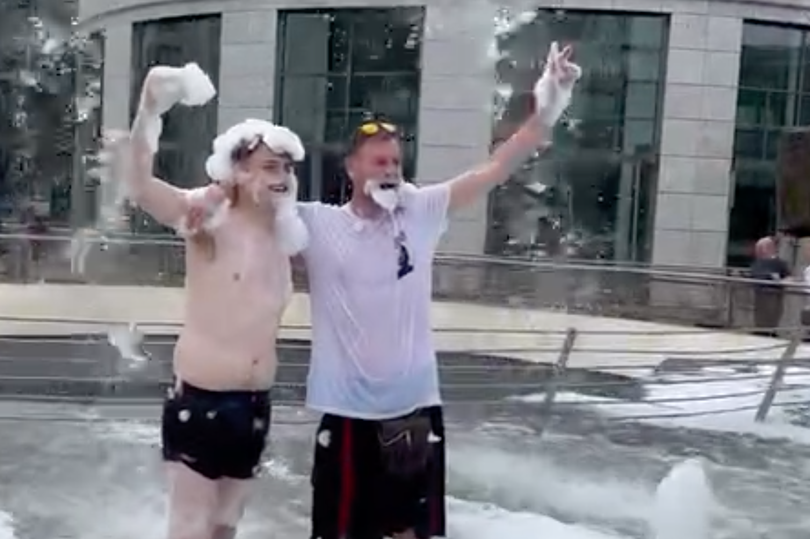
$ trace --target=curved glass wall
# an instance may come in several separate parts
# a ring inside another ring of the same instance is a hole
[[[529,254],[533,256],[569,256],[574,258],[647,261],[651,250],[653,203],[656,189],[657,159],[668,23],[665,16],[550,10],[539,10],[534,21],[498,38],[499,60],[497,68],[501,114],[494,127],[494,145],[508,137],[532,109],[531,89],[542,68],[545,52],[552,40],[575,45],[577,62],[583,67],[584,76],[576,90],[571,110],[554,134],[554,146],[523,169],[491,196],[487,250],[491,253]]]

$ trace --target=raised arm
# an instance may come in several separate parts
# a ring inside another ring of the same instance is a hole
[[[162,128],[162,115],[178,102],[189,105],[201,105],[213,97],[214,91],[209,79],[196,65],[190,64],[182,68],[155,67],[150,70],[143,84],[138,111],[134,120],[125,149],[127,156],[118,162],[125,163],[121,175],[126,183],[128,198],[161,223],[174,227],[187,214],[189,193],[153,176],[154,158]]]
[[[543,75],[534,87],[535,101],[535,111],[514,134],[494,151],[487,162],[454,178],[449,181],[450,192],[449,209],[470,205],[493,188],[509,179],[540,147],[548,145],[551,130],[570,103],[573,86],[581,75],[581,69],[569,61],[572,51],[569,45],[559,52],[556,42],[551,44]]]
[[[187,197],[185,191],[153,176],[155,152],[147,141],[148,125],[155,121],[148,109],[148,88],[145,83],[138,112],[132,125],[129,144],[130,157],[128,170],[122,172],[130,200],[162,224],[171,226],[178,222],[185,214],[187,209]]]

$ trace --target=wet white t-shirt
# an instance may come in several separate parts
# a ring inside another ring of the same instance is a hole
[[[376,220],[360,219],[349,207],[310,203],[299,203],[299,213],[309,229],[311,243],[303,253],[309,280],[312,328],[312,353],[307,386],[307,406],[318,411],[359,419],[384,419],[406,414],[420,407],[440,404],[438,371],[431,327],[432,265],[437,244],[446,227],[450,188],[445,184],[436,184],[403,193],[401,210]],[[398,279],[401,255],[396,238],[400,233],[413,271]]]

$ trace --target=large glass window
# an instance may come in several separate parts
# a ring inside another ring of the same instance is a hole
[[[529,163],[512,180],[491,194],[487,251],[494,254],[504,253],[623,260],[648,260],[650,256],[653,202],[656,190],[658,145],[668,22],[664,16],[564,11],[540,9],[532,23],[520,25],[518,30],[498,37],[498,46],[501,58],[497,65],[499,117],[495,124],[494,145],[510,136],[527,116],[532,106],[531,89],[541,71],[545,53],[552,40],[574,45],[576,62],[583,67],[584,75],[575,92],[572,107],[554,134],[554,147]]]
[[[741,54],[734,151],[734,191],[729,225],[728,264],[734,266],[748,265],[752,255],[752,245],[758,238],[774,233],[777,225],[776,180],[778,146],[785,127],[810,124],[810,32],[798,28],[747,22],[743,28],[743,40]]]
[[[78,228],[96,222],[98,215],[97,191],[99,185],[87,174],[90,163],[86,156],[96,154],[102,141],[103,111],[103,79],[106,36],[103,31],[96,31],[86,36],[73,36],[81,46],[81,54],[76,57],[74,77],[76,86],[74,107],[75,123],[72,144],[72,181],[54,187],[52,198],[54,213],[62,213],[68,217],[72,226]]]
[[[0,26],[3,33],[3,46],[0,52],[0,227],[28,226],[32,221],[61,227],[67,224],[70,210],[70,185],[73,177],[80,177],[80,168],[72,165],[82,158],[82,152],[75,145],[77,121],[75,96],[83,94],[79,73],[82,63],[93,54],[94,46],[81,36],[71,34],[71,21],[76,15],[76,3],[22,1],[3,4]]]
[[[349,183],[344,176],[342,161],[344,144],[353,129],[369,116],[383,117],[395,123],[402,129],[405,142],[405,175],[410,178],[415,173],[417,124],[419,105],[421,50],[424,10],[420,7],[398,7],[394,8],[285,11],[279,17],[278,81],[277,85],[276,120],[296,131],[307,145],[307,158],[300,172],[302,197],[336,203],[347,200]]]
[[[219,80],[221,20],[220,15],[207,15],[156,20],[137,23],[133,26],[132,47],[132,83],[130,95],[131,119],[135,115],[140,95],[140,88],[149,69],[155,65],[181,66],[189,62],[195,62],[215,81]],[[163,132],[156,160],[156,175],[172,183],[186,188],[201,184],[205,178],[204,163],[210,152],[210,145],[217,132],[217,104],[215,99],[202,108],[175,107],[164,116]],[[137,211],[131,220],[134,231],[158,232],[164,229],[142,212]]]

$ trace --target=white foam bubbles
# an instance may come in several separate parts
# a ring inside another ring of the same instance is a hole
[[[568,525],[537,513],[508,511],[491,504],[475,503],[448,497],[447,503],[450,516],[448,523],[448,536],[452,539],[491,539],[497,537],[513,539],[535,539],[545,537],[557,539],[617,539],[619,536],[577,525]]]
[[[107,335],[108,343],[116,349],[125,365],[128,370],[139,370],[145,367],[147,362],[150,360],[150,355],[144,349],[144,341],[145,337],[136,324],[132,323],[125,326],[118,326],[109,329]]]
[[[693,458],[678,463],[660,483],[656,491],[654,507],[649,522],[653,539],[709,539],[710,521],[715,502],[701,459]]]
[[[12,516],[4,511],[0,510],[0,539],[16,539],[14,528],[14,524]]]
[[[448,469],[451,484],[467,493],[474,493],[475,499],[491,501],[509,509],[525,509],[534,513],[555,514],[564,514],[576,520],[585,522],[646,521],[652,506],[652,491],[644,484],[612,477],[596,476],[589,477],[580,471],[568,469],[549,458],[520,451],[512,452],[496,447],[479,444],[458,444],[449,450]]]

